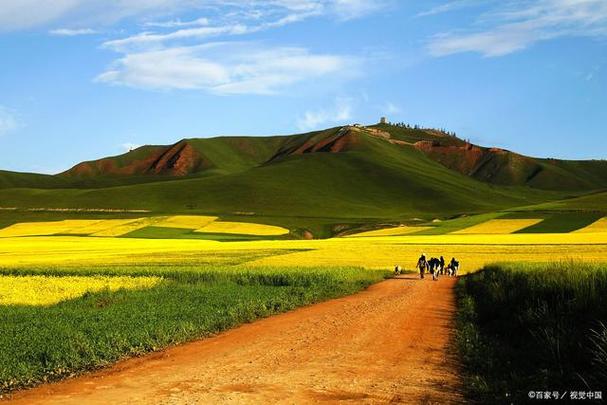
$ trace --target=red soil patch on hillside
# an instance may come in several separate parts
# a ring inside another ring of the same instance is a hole
[[[438,141],[420,141],[415,143],[415,147],[426,154],[427,156],[448,168],[484,181],[494,181],[509,184],[525,184],[541,171],[542,167],[532,159],[500,148],[486,148],[468,143],[461,145],[446,145]]]
[[[90,177],[98,175],[107,176],[123,176],[157,174],[177,176],[185,176],[201,169],[209,167],[213,165],[193,147],[186,141],[181,141],[171,146],[165,147],[159,147],[153,150],[145,157],[141,159],[134,159],[120,165],[119,160],[115,158],[107,158],[89,162],[84,162],[75,166],[65,174],[82,177]]]
[[[419,141],[415,143],[415,147],[423,152],[433,159],[452,169],[464,174],[471,175],[479,165],[487,156],[487,151],[477,146],[471,144],[467,144],[463,146],[449,145],[444,145],[435,141]]]

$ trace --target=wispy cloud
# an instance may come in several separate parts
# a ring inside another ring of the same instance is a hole
[[[306,111],[303,116],[297,120],[297,127],[301,130],[305,131],[317,129],[328,124],[335,124],[344,123],[352,119],[353,101],[351,98],[337,98],[333,106],[323,109]]]
[[[386,102],[384,106],[382,108],[382,112],[389,114],[396,114],[400,112],[401,112],[401,108],[393,103],[391,102]]]
[[[3,0],[0,9],[0,31],[7,31],[29,29],[48,25],[52,23],[63,22],[72,23],[85,21],[92,24],[110,24],[127,17],[139,16],[151,13],[171,13],[185,8],[194,6],[202,1],[186,0],[145,0],[123,1],[91,0],[55,0],[51,1],[31,0]]]
[[[73,36],[90,35],[98,33],[97,31],[89,28],[77,29],[61,28],[59,29],[54,29],[49,31],[49,34],[57,36]]]
[[[493,57],[506,55],[527,48],[536,43],[561,37],[582,36],[596,37],[601,36],[607,36],[607,1],[603,0],[521,0],[502,2],[498,8],[479,16],[477,23],[480,29],[451,32],[439,34],[433,37],[428,44],[429,52],[435,56],[442,56],[465,52],[477,52],[486,57]]]
[[[104,42],[103,47],[120,51],[126,51],[147,46],[160,46],[171,41],[177,41],[200,40],[213,37],[249,34],[300,22],[310,18],[326,15],[336,16],[341,19],[346,20],[374,12],[385,6],[385,1],[375,0],[310,0],[304,1],[280,0],[276,1],[267,1],[232,3],[225,1],[224,7],[232,12],[227,13],[227,21],[211,25],[208,19],[204,17],[191,21],[184,22],[177,20],[166,22],[148,22],[143,26],[159,28],[172,28],[177,29],[169,32],[164,31],[160,32],[146,31],[129,36]]]
[[[168,33],[160,34],[145,32],[125,38],[115,40],[107,41],[103,44],[103,47],[121,52],[127,52],[148,47],[156,47],[168,41],[198,39],[204,39],[224,35],[240,35],[252,32],[254,30],[244,25],[237,24],[235,25],[230,25],[210,27],[205,27],[182,29]]]
[[[20,125],[20,123],[16,116],[15,112],[12,110],[7,108],[0,105],[0,136],[7,134],[17,129]]]
[[[33,0],[2,0],[0,11],[0,31],[7,31],[33,28],[59,22],[79,22],[86,21],[89,25],[93,23],[110,24],[128,17],[174,16],[183,11],[210,10],[219,10],[220,15],[234,15],[265,16],[276,15],[278,11],[296,14],[332,15],[340,19],[356,18],[381,9],[388,0],[209,0],[117,0],[113,1],[101,0],[55,0],[51,1]],[[175,20],[164,23],[152,23],[148,26],[169,28],[188,26],[188,22]],[[201,16],[196,22],[201,23],[206,16]]]
[[[149,22],[145,25],[149,30],[104,42],[101,47],[123,54],[108,69],[95,79],[99,82],[148,89],[170,90],[175,89],[195,89],[217,94],[275,94],[297,83],[328,76],[339,72],[342,77],[357,70],[358,58],[347,55],[318,53],[302,47],[280,46],[271,46],[249,41],[227,41],[236,36],[245,36],[256,32],[274,29],[315,17],[331,15],[345,20],[373,12],[386,3],[380,0],[279,0],[238,2],[216,0],[205,3],[221,6],[222,16],[214,20],[212,24],[204,17],[189,21]]]
[[[171,28],[183,27],[200,26],[204,26],[209,25],[209,19],[205,17],[201,17],[194,20],[188,21],[181,21],[180,19],[176,19],[168,21],[152,22],[147,22],[142,25],[148,27]]]
[[[177,89],[195,89],[207,91],[216,94],[274,94],[293,84],[339,72],[343,74],[352,69],[357,64],[353,58],[337,55],[315,54],[303,48],[289,47],[269,47],[249,42],[232,43],[218,42],[194,46],[176,47],[127,54],[118,60],[105,72],[95,78],[99,82],[148,89],[168,90]]]
[[[450,1],[446,3],[440,4],[417,14],[417,17],[423,17],[436,15],[441,14],[472,7],[477,7],[492,0],[457,0],[453,1]]]

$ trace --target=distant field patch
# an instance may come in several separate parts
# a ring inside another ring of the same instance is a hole
[[[215,221],[195,231],[199,232],[215,234],[230,234],[245,235],[268,236],[278,236],[285,235],[289,233],[288,229],[276,226],[252,223]]]
[[[53,305],[59,302],[80,297],[88,292],[109,291],[140,289],[154,287],[163,280],[159,277],[141,277],[119,276],[115,277],[99,276],[69,276],[61,277],[30,275],[26,276],[1,275],[0,280],[0,305],[13,305],[44,306]]]
[[[391,236],[399,236],[419,232],[429,229],[431,227],[415,226],[417,227],[407,226],[397,226],[399,227],[394,227],[375,230],[362,232],[346,236],[349,237],[368,237]]]
[[[543,219],[495,219],[453,232],[455,234],[509,234],[537,224],[543,221]]]
[[[94,223],[65,232],[64,234],[70,234],[89,235],[106,231],[135,221],[138,219],[106,219],[102,220],[99,220]]]
[[[171,216],[155,224],[159,227],[174,228],[179,228],[190,229],[194,230],[202,228],[206,226],[217,219],[217,217],[211,216]]]
[[[518,231],[515,233],[569,233],[585,227],[600,219],[603,215],[595,213],[575,212],[565,212],[561,213],[556,213],[548,217],[541,222]]]
[[[0,230],[0,237],[41,236],[59,234],[85,234],[89,233],[87,229],[93,228],[104,220],[63,220],[60,221],[21,223],[14,224]]]
[[[583,228],[579,229],[574,232],[585,233],[606,232],[607,232],[607,217],[604,217],[600,219]]]
[[[141,228],[152,226],[165,220],[166,220],[166,217],[151,217],[149,218],[143,218],[134,220],[91,234],[91,236],[96,236],[113,237],[122,236]]]
[[[215,233],[197,232],[191,229],[181,228],[174,228],[155,226],[148,226],[150,227],[141,228],[122,236],[132,238],[155,239],[199,239],[213,241],[247,241],[273,239],[273,236],[247,235],[243,234]]]
[[[467,228],[500,217],[503,213],[488,213],[486,214],[468,216],[464,216],[457,218],[438,222],[433,226],[419,232],[415,235],[442,235],[452,233],[455,231]]]

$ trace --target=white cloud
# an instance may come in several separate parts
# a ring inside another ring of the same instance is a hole
[[[400,112],[401,112],[401,108],[391,102],[386,102],[382,109],[383,112],[389,114],[396,114]]]
[[[0,11],[0,31],[8,31],[26,29],[44,26],[57,21],[64,21],[81,23],[85,21],[92,23],[105,24],[112,23],[126,17],[136,16],[152,12],[160,12],[169,13],[200,3],[193,0],[115,0],[111,1],[103,0],[2,0]]]
[[[49,31],[49,34],[57,36],[73,36],[90,35],[95,34],[98,32],[94,30],[89,28],[77,29],[62,28],[60,29],[54,29]]]
[[[430,53],[435,56],[442,56],[464,52],[476,52],[488,57],[494,57],[509,54],[527,48],[535,43],[560,37],[583,36],[607,36],[607,1],[603,0],[524,0],[503,2],[499,8],[481,16],[477,23],[486,27],[482,30],[453,32],[440,34],[431,39],[428,46]]]
[[[386,0],[334,0],[332,6],[333,12],[343,19],[347,19],[358,18],[365,15],[376,12],[386,7],[390,3]]]
[[[20,125],[15,113],[11,110],[5,107],[0,106],[0,136],[7,134],[17,129]]]
[[[217,94],[273,94],[293,84],[338,72],[347,72],[356,64],[354,59],[336,55],[314,54],[303,48],[285,47],[267,47],[252,43],[233,43],[219,42],[201,45],[170,48],[130,53],[119,59],[105,72],[95,78],[99,82],[148,89],[166,90],[177,89],[198,89]]]
[[[242,35],[262,31],[295,23],[314,17],[325,15],[335,15],[341,19],[351,19],[373,12],[385,6],[384,1],[374,0],[311,0],[303,1],[275,0],[273,1],[255,1],[236,3],[223,2],[225,7],[229,9],[236,7],[239,11],[231,13],[233,17],[222,24],[210,25],[208,18],[202,17],[194,21],[184,22],[177,20],[158,23],[154,22],[143,24],[148,27],[173,28],[179,29],[169,32],[142,32],[123,38],[107,41],[103,45],[103,47],[123,52],[153,46],[158,47],[170,41],[200,40],[212,37]],[[256,24],[249,24],[248,20],[254,19]]]
[[[416,17],[423,17],[436,15],[450,12],[458,10],[472,7],[476,7],[484,4],[492,0],[456,0],[454,1],[450,1],[446,3],[435,6],[425,11],[418,13]]]
[[[387,0],[215,0],[47,0],[2,0],[0,11],[0,32],[33,28],[59,22],[86,24],[90,26],[94,23],[101,24],[110,24],[128,17],[153,17],[174,16],[182,11],[215,10],[220,15],[244,15],[264,17],[273,16],[282,13],[290,13],[314,15],[334,15],[342,19],[354,18],[379,10]],[[187,26],[179,20],[175,20],[171,23],[150,23],[155,26],[167,28]],[[200,17],[197,22],[203,22],[205,17]]]
[[[159,22],[148,22],[144,23],[144,26],[149,27],[172,28],[180,27],[203,26],[209,25],[209,18],[201,17],[191,21],[182,21],[179,19],[169,21]]]
[[[151,46],[157,46],[167,41],[189,39],[202,39],[222,35],[233,35],[244,34],[251,31],[248,27],[243,25],[234,25],[230,26],[190,28],[178,30],[170,33],[162,34],[157,34],[145,32],[132,36],[116,40],[108,41],[103,44],[103,47],[119,51],[127,52],[134,49],[140,49]]]
[[[303,131],[318,129],[329,124],[343,123],[352,120],[353,100],[349,98],[337,98],[333,106],[326,109],[306,111],[304,115],[297,120],[297,127]]]

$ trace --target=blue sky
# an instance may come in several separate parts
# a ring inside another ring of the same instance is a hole
[[[599,0],[195,0],[2,0],[0,7],[0,169],[57,173],[80,161],[122,153],[130,147],[143,144],[169,144],[186,137],[288,134],[354,122],[373,123],[383,114],[391,120],[445,128],[482,145],[498,146],[535,156],[579,159],[607,157],[607,1]]]

